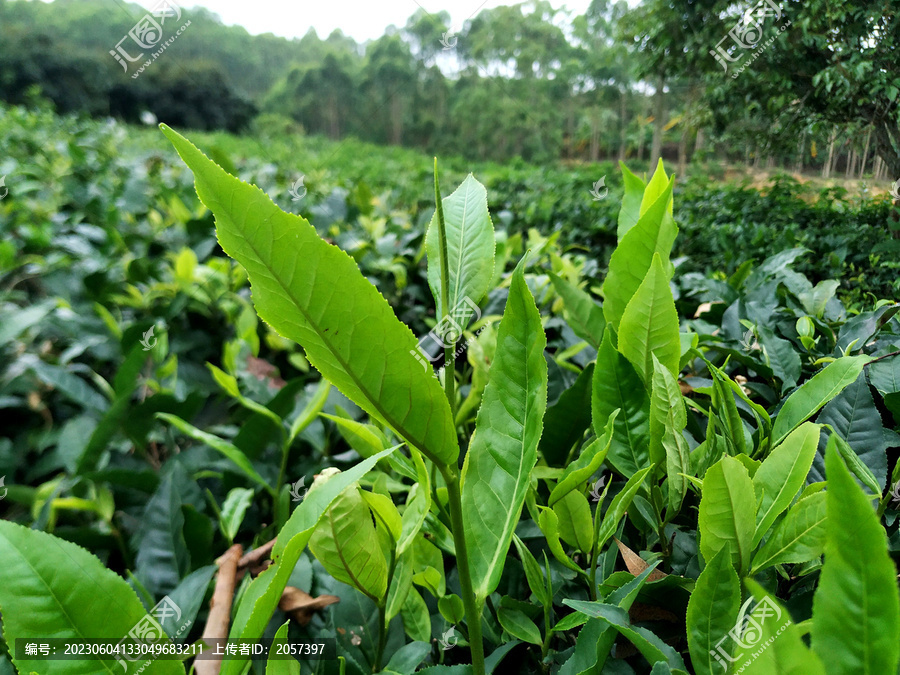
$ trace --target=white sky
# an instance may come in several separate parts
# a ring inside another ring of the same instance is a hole
[[[517,3],[510,0],[299,0],[183,0],[178,3],[186,9],[199,5],[217,13],[226,25],[242,25],[252,34],[271,33],[284,37],[302,37],[312,26],[322,39],[338,28],[359,42],[380,37],[391,23],[400,28],[420,6],[432,14],[444,10],[450,12],[452,28],[457,28],[481,9]],[[549,0],[554,8],[566,7],[578,14],[584,13],[591,0]],[[139,0],[143,6],[148,7],[157,4],[152,0]]]

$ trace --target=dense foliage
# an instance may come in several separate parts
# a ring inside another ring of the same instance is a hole
[[[256,140],[201,134],[194,139],[227,173],[167,129],[189,172],[158,132],[4,107],[0,112],[0,171],[8,191],[0,202],[0,398],[5,422],[0,447],[0,610],[6,643],[49,636],[124,636],[163,596],[176,600],[191,629],[178,640],[199,638],[218,556],[235,543],[255,549],[278,535],[268,572],[248,567],[236,590],[232,637],[282,636],[335,638],[347,672],[434,673],[509,672],[720,673],[718,661],[743,651],[725,639],[755,596],[793,619],[765,652],[742,672],[896,672],[899,626],[897,589],[900,418],[900,326],[883,202],[840,198],[806,202],[799,186],[783,179],[763,191],[691,178],[679,189],[659,166],[645,179],[607,164],[582,169],[484,165],[442,162],[443,216],[435,216],[431,163],[414,152],[288,136],[260,126]],[[466,297],[479,308],[458,343],[464,350],[433,379],[423,357],[443,362],[425,340]],[[18,670],[68,674],[100,663],[22,659]],[[284,588],[310,593],[319,604],[282,605]],[[334,661],[303,661],[302,672],[339,672]],[[157,660],[145,672],[183,672],[178,661]],[[602,171],[612,188],[596,201],[590,191]],[[9,654],[0,657],[0,673],[13,673]],[[222,672],[241,672],[242,660],[232,659]]]

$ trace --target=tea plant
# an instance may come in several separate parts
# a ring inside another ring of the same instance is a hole
[[[493,227],[484,187],[470,174],[449,197],[442,197],[435,166],[433,215],[423,242],[441,357],[397,318],[399,295],[387,300],[360,270],[362,262],[324,240],[306,219],[280,210],[262,191],[231,176],[173,130],[163,130],[194,175],[197,194],[214,215],[219,245],[245,270],[267,342],[286,350],[287,339],[303,347],[290,362],[315,367],[324,380],[273,388],[270,370],[250,378],[239,368],[258,329],[247,298],[226,292],[243,286],[243,273],[214,260],[202,265],[186,251],[175,260],[177,287],[200,307],[221,296],[221,313],[239,335],[224,345],[221,368],[210,362],[204,374],[234,408],[242,429],[211,424],[198,406],[138,404],[165,429],[165,445],[191,444],[168,461],[145,507],[133,561],[120,527],[124,475],[117,433],[140,383],[166,391],[177,360],[160,356],[151,376],[139,375],[148,353],[134,345],[97,408],[101,419],[79,452],[63,456],[71,471],[30,495],[35,530],[0,520],[0,607],[6,644],[49,637],[124,637],[164,594],[192,621],[202,616],[214,569],[207,542],[274,541],[267,569],[247,569],[234,594],[229,636],[244,639],[337,637],[341,673],[455,673],[513,672],[814,673],[897,672],[900,617],[896,567],[900,472],[893,453],[900,392],[898,306],[889,302],[850,317],[827,280],[814,285],[792,268],[804,251],[788,251],[720,278],[677,273],[674,181],[660,165],[647,181],[623,168],[624,194],[603,286],[591,287],[591,262],[560,251],[558,234],[529,233],[523,257],[516,239]],[[59,514],[78,508],[94,513],[133,573],[126,582],[85,550],[52,534]],[[300,588],[341,599],[307,624],[286,621],[285,594]],[[115,660],[47,661],[15,655],[18,670],[63,673],[117,669]],[[296,471],[322,468],[298,447],[327,447],[323,460],[348,469],[327,468],[303,495]],[[222,661],[222,673],[239,673],[260,667],[239,655]],[[178,661],[156,660],[144,672],[184,672]],[[328,434],[339,436],[352,454],[331,457]],[[338,672],[334,663],[303,661],[303,671]],[[59,369],[55,381],[74,398],[80,389]],[[226,488],[203,495],[197,484],[212,477]],[[265,672],[296,672],[296,665],[270,660]],[[213,534],[206,508],[211,506],[222,537]],[[457,359],[456,341],[465,338],[466,357]],[[191,294],[199,277],[207,295]]]

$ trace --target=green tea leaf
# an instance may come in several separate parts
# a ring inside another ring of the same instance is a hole
[[[653,372],[652,359],[654,355],[672,375],[677,375],[680,356],[679,322],[666,272],[660,257],[656,252],[647,275],[625,308],[619,328],[619,350],[632,364],[645,383],[650,383]]]
[[[222,509],[220,523],[220,527],[224,535],[229,541],[233,541],[242,523],[247,510],[251,505],[254,493],[253,490],[242,488],[233,488],[228,494],[223,504]]]
[[[442,199],[445,228],[446,232],[449,280],[448,289],[448,313],[461,306],[467,297],[476,306],[488,291],[493,274],[495,249],[494,233],[487,202],[487,194],[484,186],[471,173],[451,195]],[[426,233],[426,249],[428,264],[428,279],[436,304],[438,317],[444,316],[441,304],[441,276],[438,227],[436,212]]]
[[[3,563],[0,567],[0,610],[3,616],[4,639],[11,647],[18,639],[35,640],[51,637],[73,640],[112,638],[123,638],[148,615],[135,593],[124,580],[81,547],[48,534],[0,519],[0,548],[3,552]],[[13,660],[18,671],[65,675],[73,673],[118,673],[122,670],[114,658],[79,661],[59,661],[27,658]],[[152,662],[144,672],[164,674],[184,673],[184,666],[179,661],[161,660]]]
[[[618,409],[612,413],[607,422],[602,435],[584,448],[576,460],[566,467],[560,480],[552,490],[548,500],[548,506],[552,506],[567,494],[580,485],[596,472],[607,456],[612,440],[614,424],[619,411]]]
[[[136,559],[135,575],[154,596],[161,596],[173,590],[190,569],[190,557],[183,533],[184,521],[181,508],[182,499],[178,492],[171,474],[164,478],[156,492],[146,505],[137,535],[138,547]]]
[[[625,486],[612,500],[601,521],[599,515],[595,515],[595,523],[600,523],[594,545],[594,549],[599,552],[618,527],[619,522],[625,514],[637,492],[651,470],[650,466],[636,473],[628,480]]]
[[[537,561],[523,542],[514,534],[513,541],[523,565],[529,587],[531,591],[542,605],[546,607],[551,607],[553,598],[549,595],[545,581],[545,577]]]
[[[252,463],[239,448],[219,437],[203,431],[174,415],[167,413],[157,413],[156,417],[170,423],[183,433],[192,438],[203,443],[222,454],[230,460],[248,477],[264,487],[271,493],[272,489],[253,467]]]
[[[490,377],[476,421],[476,431],[468,451],[463,472],[462,499],[463,522],[472,543],[469,552],[475,594],[483,599],[496,588],[530,483],[530,473],[535,464],[547,397],[547,367],[543,352],[546,340],[538,311],[525,281],[523,260],[512,275],[506,308],[498,332],[496,354],[490,370]]]
[[[554,288],[564,302],[566,319],[575,334],[586,341],[597,350],[602,341],[606,323],[601,306],[594,301],[588,293],[576,287],[557,275],[550,273],[550,278]]]
[[[382,601],[387,589],[387,562],[378,543],[376,532],[369,509],[356,486],[350,486],[335,499],[315,529],[308,543],[310,550],[332,577],[355,588],[376,602]]]
[[[663,263],[665,281],[669,278],[669,255],[678,230],[666,207],[672,195],[672,180],[665,190],[658,198],[640,217],[637,223],[624,234],[610,259],[607,276],[602,288],[604,299],[603,311],[607,322],[617,331],[626,307],[649,271],[654,255],[659,254]]]
[[[223,171],[180,135],[162,124],[161,128],[194,173],[199,199],[215,214],[218,240],[223,249],[246,269],[253,288],[253,299],[260,317],[285,337],[302,345],[310,362],[341,391],[373,417],[393,428],[398,434],[434,460],[446,464],[458,459],[458,443],[449,405],[439,383],[415,358],[417,341],[410,330],[399,321],[388,303],[362,274],[353,259],[338,248],[323,241],[306,219],[281,211],[261,190],[242,182]]]
[[[822,554],[825,545],[826,499],[825,492],[817,492],[798,501],[788,512],[753,558],[751,575],[771,565],[789,563],[801,563],[813,560]]]
[[[858,378],[824,406],[816,419],[817,423],[830,426],[841,439],[838,448],[851,470],[873,494],[881,493],[886,483],[888,466],[887,448],[897,444],[896,437],[885,430],[883,421],[866,379],[866,373],[861,373]],[[812,479],[824,480],[825,474],[824,457],[826,444],[822,438],[819,445],[819,450],[813,462]]]
[[[741,585],[732,565],[728,548],[724,547],[715,554],[701,573],[688,603],[686,623],[687,627],[687,636],[691,659],[696,675],[720,675],[721,668],[715,656],[716,648],[734,627],[737,620],[741,601]]]
[[[574,490],[568,492],[552,506],[559,519],[559,530],[561,538],[569,545],[585,553],[590,552],[592,546],[593,522],[589,503],[583,493]]]
[[[900,595],[897,584],[897,570],[889,554],[886,535],[868,497],[856,483],[834,446],[830,445],[826,451],[827,488],[826,493],[827,510],[825,560],[813,602],[812,649],[828,667],[829,675],[857,675],[861,673],[879,674],[896,673],[900,656]]]
[[[650,663],[662,661],[674,668],[685,669],[685,665],[679,653],[649,630],[632,624],[627,611],[618,606],[597,602],[589,602],[565,599],[562,603],[590,616],[605,619],[620,633],[632,643]]]
[[[278,535],[272,554],[273,563],[250,583],[244,591],[234,615],[229,637],[235,639],[257,639],[261,637],[273,614],[297,562],[324,513],[345,488],[361,479],[378,461],[394,452],[398,445],[361,462],[348,470],[329,477],[321,482],[315,482]],[[242,673],[247,660],[239,656],[223,661],[222,675],[236,675]]]
[[[797,493],[804,485],[815,455],[821,429],[818,424],[804,423],[788,435],[783,442],[774,448],[753,476],[752,480],[758,505],[756,516],[756,531],[752,541],[754,547],[760,542],[777,517],[790,505]]]
[[[427,469],[419,453],[414,448],[411,452],[416,469],[418,481],[410,490],[407,496],[406,505],[401,517],[401,533],[397,545],[397,555],[400,556],[412,544],[422,527],[431,507],[431,484]]]
[[[539,511],[539,526],[547,541],[548,547],[555,558],[562,564],[568,568],[577,572],[582,572],[581,568],[566,555],[561,545],[559,531],[559,520],[555,512],[550,508],[541,508]]]
[[[760,648],[751,653],[757,655],[748,663],[744,660],[742,674],[757,675],[825,675],[826,671],[817,655],[806,646],[801,629],[793,623],[786,609],[752,579],[746,579],[745,584],[757,602],[764,601],[781,612],[780,617],[770,613],[765,620],[760,622],[761,633],[757,642]]]
[[[674,176],[670,177],[666,174],[662,158],[660,158],[649,181],[643,193],[640,208],[640,215],[642,215],[664,194],[671,183],[674,184]],[[673,201],[670,194],[670,198],[667,207],[668,213],[672,216],[673,210]]]
[[[708,470],[704,479],[699,514],[700,548],[704,558],[709,562],[722,549],[730,546],[732,561],[741,576],[745,576],[749,564],[755,527],[756,509],[757,505],[753,485],[746,467],[733,457],[725,456]]]
[[[856,380],[865,365],[872,359],[864,355],[852,357],[841,357],[827,366],[791,394],[784,404],[776,417],[772,431],[772,445],[777,445],[794,429],[810,417],[845,388]]]
[[[620,410],[615,420],[613,437],[607,460],[622,475],[630,477],[640,470],[649,466],[649,433],[650,400],[642,381],[631,364],[613,346],[611,333],[607,331],[598,353],[592,383],[591,405],[593,428],[598,437],[602,435],[605,427],[614,411]]]
[[[650,462],[655,465],[665,462],[668,485],[668,500],[670,517],[678,512],[688,489],[688,482],[685,476],[691,473],[690,451],[682,432],[686,426],[687,418],[684,400],[677,382],[670,372],[653,355],[653,366],[650,417]]]
[[[270,656],[267,662],[265,675],[300,675],[300,663],[294,658],[287,659],[275,657],[276,645],[288,645],[288,633],[290,620],[281,625],[275,635],[272,645]]]
[[[643,179],[633,173],[620,160],[619,164],[621,168],[624,187],[622,203],[618,216],[617,227],[617,237],[619,241],[637,222],[641,214],[641,205],[645,187]]]
[[[516,609],[502,606],[498,608],[498,616],[501,626],[512,636],[529,643],[537,645],[542,645],[542,640],[540,630],[531,619],[521,611]]]

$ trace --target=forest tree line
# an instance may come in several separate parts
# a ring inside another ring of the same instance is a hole
[[[136,77],[135,42],[123,42],[130,34],[150,45],[170,37],[172,20],[162,26],[160,36],[147,32],[146,9],[102,0],[57,0],[52,3],[0,0],[0,97],[21,105],[37,94],[50,100],[60,113],[79,111],[137,122],[148,112],[172,125],[239,132],[262,120],[290,120],[307,133],[418,147],[431,152],[501,160],[519,156],[532,161],[622,159],[654,160],[661,155],[676,162],[681,173],[691,160],[741,161],[759,167],[820,171],[824,175],[900,177],[898,27],[892,7],[833,0],[762,0],[739,7],[726,0],[647,0],[632,9],[623,1],[595,0],[583,16],[554,8],[542,0],[482,10],[459,27],[450,26],[449,15],[417,9],[402,27],[390,26],[380,38],[361,44],[337,30],[322,40],[312,28],[300,39],[250,35],[244,28],[223,25],[216,15],[203,8],[176,9],[191,25]]]

